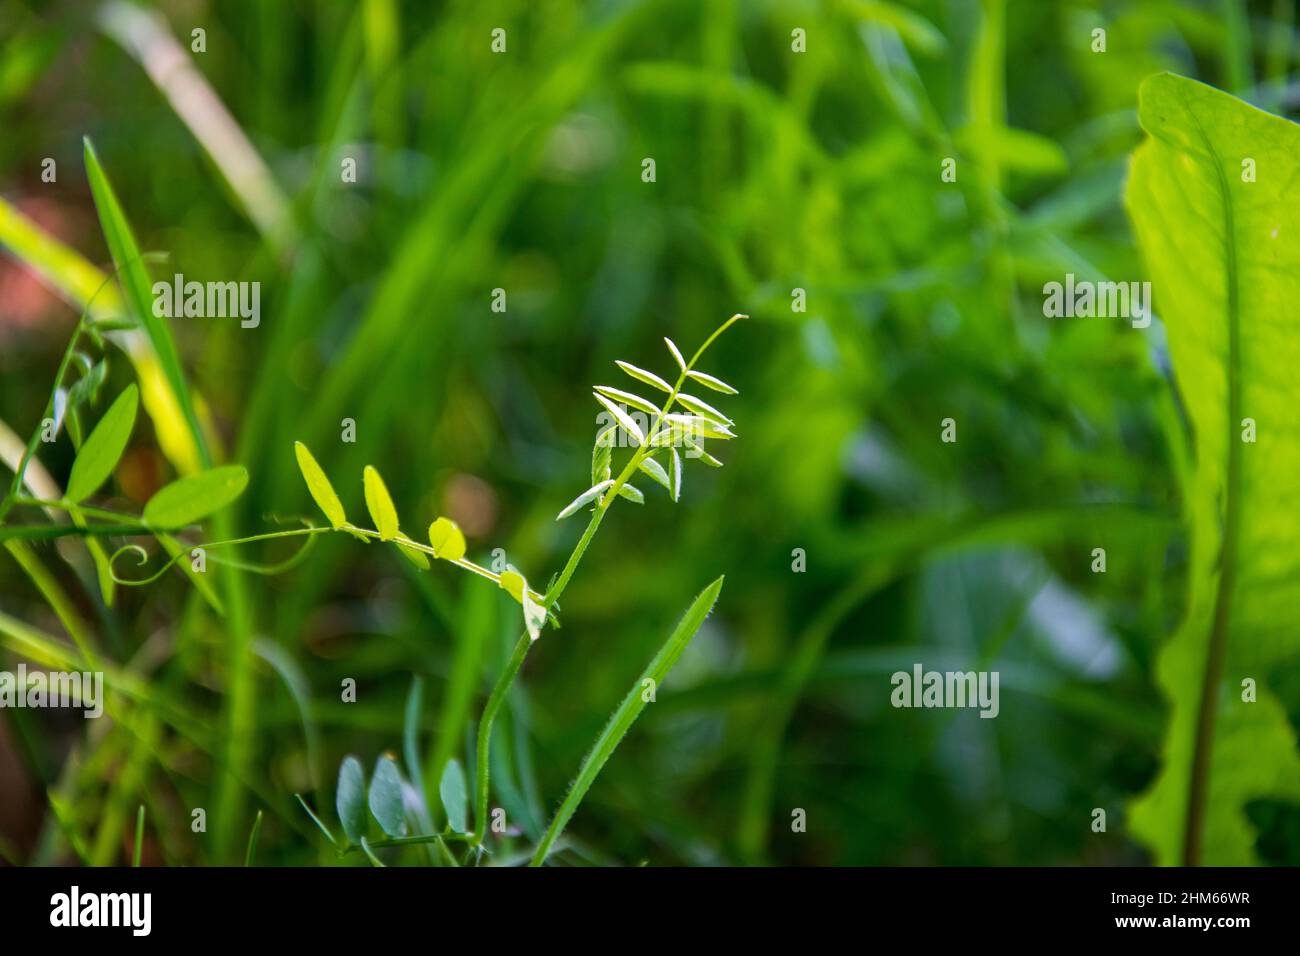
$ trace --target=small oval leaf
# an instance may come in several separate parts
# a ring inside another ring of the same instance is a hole
[[[138,388],[132,383],[115,400],[84,442],[72,466],[65,497],[69,501],[75,503],[82,501],[96,491],[112,473],[125,449],[134,426],[138,405]]]
[[[439,793],[449,826],[456,833],[468,833],[467,819],[468,813],[468,800],[466,778],[463,770],[457,759],[451,758],[447,763],[442,774],[439,786]]]
[[[384,833],[391,837],[401,837],[407,834],[407,825],[404,812],[401,775],[393,759],[386,755],[378,759],[370,786],[368,802],[371,813],[379,824]]]
[[[618,492],[619,496],[638,504],[644,504],[644,494],[634,486],[625,483],[620,487]]]
[[[439,517],[429,526],[428,535],[430,544],[439,559],[454,561],[462,560],[466,552],[466,543],[464,535],[456,523],[445,517]]]
[[[295,454],[300,471],[312,497],[334,529],[341,529],[346,523],[346,515],[341,502],[327,477],[307,447],[301,442],[295,442]]]
[[[144,522],[154,528],[180,528],[198,521],[231,503],[243,492],[248,482],[248,473],[242,465],[229,465],[203,471],[168,484],[152,496],[143,509]]]
[[[364,493],[366,504],[381,540],[386,541],[392,540],[398,533],[398,518],[392,499],[380,475],[374,467],[367,465],[363,474]]]
[[[336,807],[341,824],[350,841],[356,845],[364,835],[366,827],[366,793],[364,771],[359,761],[354,756],[346,756],[340,766],[336,797]]]

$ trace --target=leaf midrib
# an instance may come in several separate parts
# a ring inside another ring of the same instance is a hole
[[[1215,606],[1198,709],[1183,844],[1183,865],[1198,866],[1201,854],[1217,706],[1217,692],[1222,676],[1234,588],[1239,525],[1241,471],[1241,446],[1235,435],[1235,423],[1241,420],[1240,310],[1235,222],[1230,192],[1221,159],[1182,91],[1178,95],[1200,138],[1216,172],[1223,207],[1228,333],[1227,383],[1228,387],[1227,444],[1228,459],[1224,501],[1224,519]]]

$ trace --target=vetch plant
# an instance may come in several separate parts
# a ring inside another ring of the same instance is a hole
[[[149,306],[146,256],[141,254],[92,148],[86,143],[87,166],[116,269],[86,301],[81,318],[66,349],[40,426],[15,456],[13,480],[0,503],[0,539],[37,584],[76,642],[81,659],[89,665],[96,657],[74,611],[29,548],[28,542],[75,536],[83,541],[94,564],[105,605],[113,605],[116,585],[144,586],[177,565],[217,614],[226,615],[221,590],[208,579],[207,562],[228,565],[234,572],[281,573],[303,558],[318,534],[340,532],[364,541],[391,544],[421,571],[443,561],[496,585],[520,604],[524,628],[486,703],[479,722],[472,784],[454,758],[442,767],[438,794],[448,826],[433,834],[424,794],[407,780],[394,758],[381,757],[368,787],[360,763],[349,757],[339,771],[338,807],[346,840],[337,840],[313,812],[313,820],[342,853],[358,849],[378,865],[375,849],[408,844],[438,845],[434,863],[458,864],[447,844],[465,844],[467,860],[480,860],[489,828],[491,728],[528,653],[548,623],[558,627],[559,601],[611,506],[620,499],[644,504],[645,495],[630,479],[643,476],[660,485],[674,502],[681,500],[684,460],[695,457],[712,468],[723,464],[704,449],[705,442],[735,439],[734,420],[686,387],[734,396],[736,388],[695,366],[724,331],[746,316],[735,314],[712,333],[688,361],[671,339],[664,339],[677,369],[672,381],[623,360],[616,364],[628,377],[650,388],[656,399],[613,385],[596,385],[592,395],[609,419],[598,431],[592,451],[591,485],[557,513],[559,521],[586,509],[589,521],[562,567],[544,591],[535,590],[520,571],[508,565],[498,573],[468,559],[465,533],[447,516],[431,522],[422,542],[402,531],[397,509],[379,471],[367,465],[361,479],[372,528],[352,522],[324,471],[304,443],[294,443],[295,456],[309,493],[329,523],[238,537],[220,536],[230,523],[219,514],[245,491],[249,474],[243,466],[213,464],[168,329]],[[720,576],[698,595],[615,712],[582,765],[565,800],[531,855],[533,865],[543,864],[605,763],[650,699],[642,691],[663,681],[712,609],[724,583]],[[113,474],[129,445],[142,399],[168,452],[185,463],[180,476],[155,492],[137,515],[88,503]],[[136,363],[141,382],[122,389],[87,434],[81,420],[95,404],[107,375],[107,363],[82,349],[83,340],[103,350],[113,334],[145,337],[157,361]],[[66,430],[77,451],[63,492],[33,464],[39,445]],[[287,560],[264,566],[212,554],[229,547],[289,537],[304,537],[305,545]],[[115,568],[119,558],[130,554],[144,564],[149,552],[133,541],[108,554],[104,539],[154,537],[169,557],[159,568],[142,578],[125,577]],[[406,760],[409,779],[420,780],[415,740],[419,708],[418,681],[407,709]],[[72,662],[6,617],[6,633],[57,662]],[[191,541],[179,537],[211,517],[218,540]],[[4,523],[14,508],[47,514],[48,523]],[[108,681],[134,700],[139,689],[115,670]],[[369,841],[365,831],[368,820],[376,820],[387,839]],[[226,579],[226,592],[243,601],[236,576]],[[255,824],[245,857],[251,860],[260,824]],[[616,471],[616,449],[631,449]],[[126,305],[110,282],[118,277]],[[409,836],[411,822],[422,832]]]
[[[700,398],[681,391],[688,382],[730,396],[738,392],[724,381],[694,367],[716,339],[744,315],[736,314],[714,331],[688,361],[671,339],[664,339],[678,369],[673,385],[652,372],[623,361],[616,363],[628,376],[665,394],[660,405],[638,394],[611,386],[596,386],[592,396],[614,419],[597,433],[592,454],[591,485],[558,513],[557,521],[588,509],[588,524],[562,568],[543,594],[532,589],[522,573],[511,566],[498,574],[468,559],[465,536],[453,520],[440,516],[428,528],[426,544],[403,534],[395,505],[378,470],[368,465],[363,472],[364,496],[374,529],[351,523],[329,479],[305,445],[297,442],[294,452],[310,494],[330,524],[284,535],[334,531],[391,544],[422,571],[431,569],[429,557],[459,567],[506,590],[521,606],[524,630],[489,697],[478,726],[473,830],[466,832],[463,773],[454,759],[444,769],[439,793],[449,823],[444,833],[407,837],[407,820],[396,795],[408,787],[394,761],[382,757],[369,787],[368,807],[388,840],[368,842],[365,834],[364,773],[356,758],[347,758],[339,770],[338,809],[347,842],[338,841],[313,813],[311,817],[340,851],[362,849],[375,864],[374,848],[415,843],[438,844],[444,860],[454,862],[447,848],[448,841],[464,841],[472,851],[482,847],[489,825],[490,749],[492,727],[529,651],[548,622],[557,626],[558,603],[610,507],[619,498],[642,504],[646,495],[629,480],[642,474],[663,487],[675,503],[681,496],[684,447],[713,468],[723,464],[702,448],[704,440],[732,440],[734,421]],[[724,579],[719,577],[697,597],[652,662],[618,708],[583,765],[569,793],[535,851],[533,865],[542,864],[605,762],[646,704],[642,691],[646,680],[657,685],[671,669],[716,602]],[[614,452],[618,430],[634,450],[615,475]],[[649,429],[642,429],[626,410],[629,405],[651,415]]]

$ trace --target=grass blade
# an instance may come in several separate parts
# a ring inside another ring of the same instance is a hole
[[[673,667],[711,611],[722,589],[724,578],[720,576],[695,599],[660,650],[616,710],[585,760],[569,792],[538,846],[531,861],[532,867],[541,865],[607,761],[648,702],[643,695],[646,679],[654,682],[649,686],[656,687]]]
[[[181,409],[194,443],[198,461],[205,467],[211,464],[209,452],[196,415],[175,345],[166,323],[153,312],[149,278],[137,243],[127,220],[90,140],[86,138],[84,142],[85,161],[89,182],[104,234],[127,302],[144,328],[161,365],[162,371]]]

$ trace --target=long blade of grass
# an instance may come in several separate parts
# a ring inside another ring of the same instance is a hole
[[[720,576],[695,599],[648,667],[638,679],[613,715],[585,760],[569,792],[537,847],[530,865],[541,866],[603,767],[648,702],[644,694],[647,680],[652,681],[651,687],[657,687],[677,661],[716,603],[724,582],[724,577]]]
[[[199,461],[203,468],[211,465],[210,454],[196,415],[175,344],[166,323],[153,313],[150,281],[138,246],[129,224],[92,144],[88,138],[83,141],[87,175],[104,234],[127,302],[142,324],[160,362],[163,373],[179,404],[192,436]]]
[[[260,155],[188,54],[170,33],[161,15],[126,2],[111,2],[102,7],[99,19],[102,29],[135,57],[212,160],[229,185],[249,220],[258,228],[277,255],[285,257],[297,241],[297,232],[291,215],[289,203]]]

